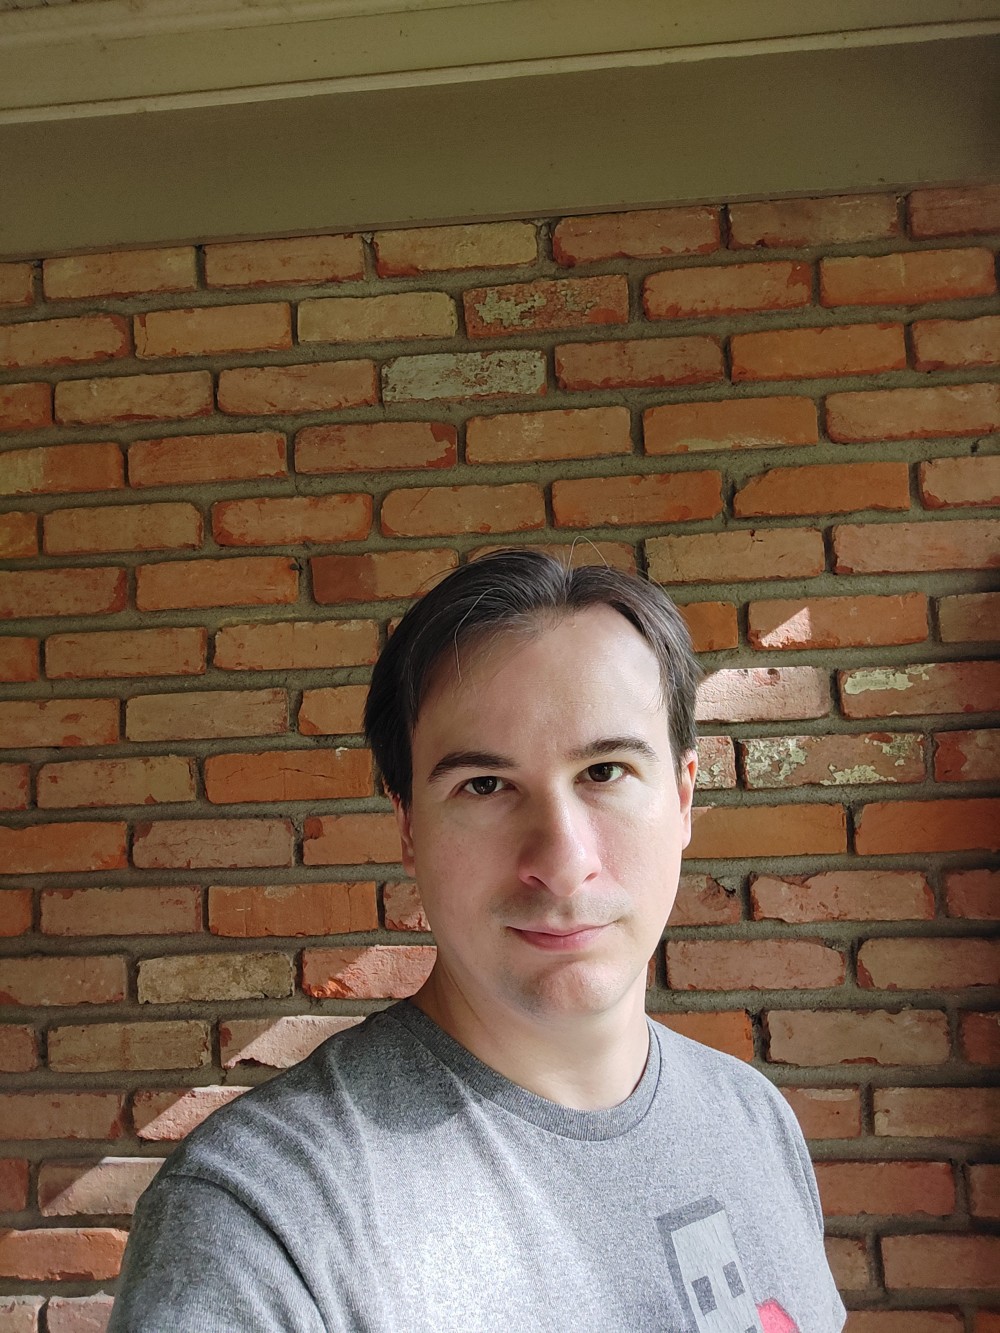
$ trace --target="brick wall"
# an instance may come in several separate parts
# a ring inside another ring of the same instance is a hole
[[[357,732],[365,681],[389,621],[443,572],[487,546],[525,542],[652,573],[682,602],[705,666],[700,812],[672,928],[655,964],[649,1007],[668,1024],[755,1063],[785,1090],[817,1158],[833,1263],[857,1333],[996,1333],[1000,1319],[996,1056],[998,848],[998,639],[1000,322],[994,250],[1000,237],[1000,187],[853,198],[756,203],[64,258],[0,265],[1,704],[0,1094],[0,1331],[101,1329],[133,1202],[170,1146],[211,1110],[422,979],[433,955],[415,887],[402,882],[394,827]]]

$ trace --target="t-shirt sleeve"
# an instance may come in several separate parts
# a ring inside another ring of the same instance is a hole
[[[126,1252],[108,1333],[289,1333],[326,1333],[318,1310],[290,1256],[271,1230],[228,1190],[210,1181],[177,1173],[155,1183],[140,1200]]]

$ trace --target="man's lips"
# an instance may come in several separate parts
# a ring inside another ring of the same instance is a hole
[[[518,937],[537,948],[554,952],[579,950],[585,948],[599,937],[609,926],[602,924],[568,927],[542,927],[530,929],[514,927],[509,927]]]

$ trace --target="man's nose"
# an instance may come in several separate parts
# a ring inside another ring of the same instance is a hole
[[[533,805],[524,831],[520,850],[518,872],[522,882],[560,896],[569,896],[601,872],[602,865],[597,837],[588,813],[579,801],[561,796]]]

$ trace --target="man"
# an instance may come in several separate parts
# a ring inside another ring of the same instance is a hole
[[[823,1255],[821,1214],[805,1145],[785,1102],[761,1074],[646,1021],[643,1007],[646,971],[675,896],[696,777],[693,718],[697,671],[681,616],[657,587],[609,569],[568,570],[545,554],[522,550],[484,558],[455,571],[404,617],[373,672],[365,726],[399,823],[404,867],[416,877],[439,950],[433,972],[418,994],[325,1043],[308,1060],[214,1116],[179,1149],[140,1203],[110,1329],[189,1333],[229,1330],[368,1333],[748,1333],[837,1333],[845,1315]]]

